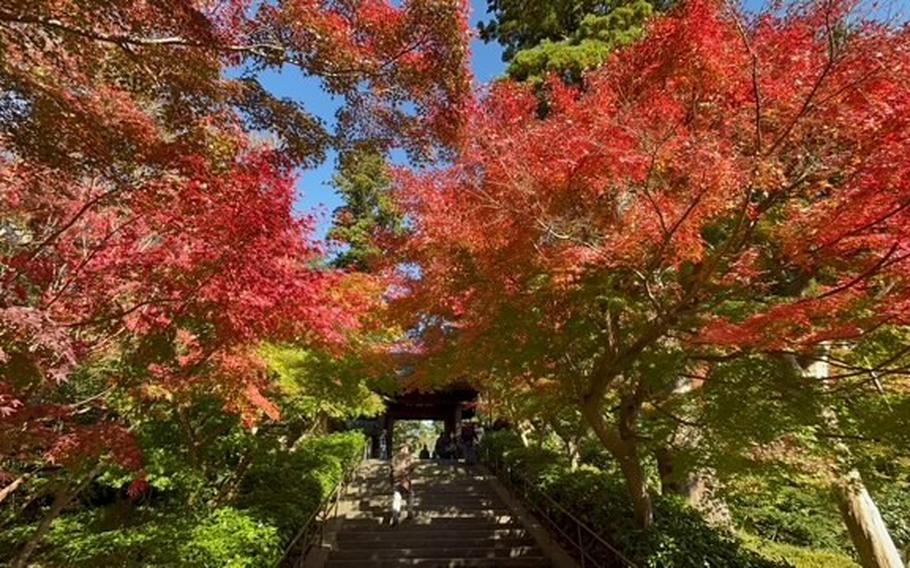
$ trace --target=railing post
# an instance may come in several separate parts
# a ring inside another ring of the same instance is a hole
[[[579,549],[581,562],[581,568],[585,568],[586,564],[586,553],[583,546],[582,539],[582,532],[580,524],[576,523],[577,545]]]

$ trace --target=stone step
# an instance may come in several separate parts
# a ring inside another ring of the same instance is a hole
[[[502,519],[494,517],[479,519],[481,518],[423,517],[419,515],[414,519],[409,520],[401,527],[390,527],[385,519],[370,517],[351,518],[347,517],[343,519],[340,527],[342,531],[359,530],[393,529],[406,527],[411,530],[425,530],[429,531],[438,530],[492,530],[501,528],[505,525],[513,525],[512,519]]]
[[[411,501],[415,507],[424,510],[443,510],[456,509],[466,512],[476,511],[481,512],[494,510],[499,511],[509,511],[502,501],[489,499],[477,500],[472,499],[460,501],[416,496]],[[390,510],[392,497],[382,499],[364,499],[354,504],[357,510],[382,512]],[[408,503],[406,498],[404,505]]]
[[[425,485],[416,483],[412,483],[412,489],[417,492],[423,492],[441,495],[463,495],[478,494],[489,495],[494,494],[489,486],[482,484],[473,484],[468,486],[456,487],[441,487],[437,485]]]
[[[459,519],[467,521],[482,520],[494,520],[498,522],[509,522],[513,520],[513,516],[509,510],[505,509],[496,510],[492,509],[466,511],[455,508],[451,510],[424,510],[422,515],[419,506],[415,511],[416,515],[412,521],[424,524],[437,520],[454,520]],[[345,514],[345,519],[374,519],[378,517],[387,517],[391,514],[390,507],[377,507],[368,509],[351,511]]]
[[[426,491],[430,491],[438,493],[448,493],[481,492],[488,493],[492,490],[487,482],[454,483],[446,482],[437,483],[435,482],[423,482],[412,479],[411,483],[413,487],[420,488]],[[347,492],[356,494],[379,493],[386,491],[392,487],[390,483],[385,481],[381,483],[377,482],[367,483],[363,485],[347,485]]]
[[[522,536],[526,533],[526,529],[518,523],[486,525],[478,522],[475,526],[454,526],[443,524],[426,524],[408,523],[406,519],[402,524],[396,527],[385,524],[361,525],[353,525],[346,523],[340,528],[339,535],[379,535],[393,531],[403,534],[423,535],[427,539],[451,537],[452,538],[478,538],[486,536],[495,538],[507,536]]]
[[[430,491],[435,493],[446,494],[453,493],[458,494],[475,492],[488,493],[491,489],[487,483],[451,484],[421,483],[412,480],[412,488],[421,489],[425,491]],[[385,487],[389,487],[386,483]]]
[[[415,488],[412,492],[415,499],[444,503],[457,503],[461,504],[482,503],[502,503],[502,499],[492,491],[484,492],[475,491],[462,493],[419,490]],[[351,503],[364,503],[370,505],[387,502],[392,499],[393,492],[389,491],[365,493],[345,493],[345,500]]]
[[[413,489],[413,497],[419,500],[435,502],[452,503],[467,505],[482,503],[502,503],[502,500],[494,492],[476,493],[441,493],[433,491],[420,491]],[[387,494],[346,495],[346,499],[351,502],[370,505],[391,500],[392,496],[391,491]]]
[[[396,566],[417,566],[433,568],[469,567],[534,568],[550,566],[534,539],[494,490],[489,478],[478,468],[424,462],[416,467],[411,477],[415,517],[411,518],[406,511],[399,526],[390,526],[392,490],[387,463],[373,462],[368,475],[360,477],[349,486],[344,498],[352,509],[345,513],[336,535],[336,547],[325,566],[339,568],[377,568]]]
[[[501,547],[497,548],[477,547],[427,548],[402,547],[395,549],[389,549],[361,548],[357,549],[347,548],[342,548],[333,552],[332,558],[339,560],[377,560],[407,558],[433,558],[448,559],[457,558],[461,559],[476,558],[519,558],[531,556],[539,556],[539,552],[535,547],[525,546],[523,547]]]
[[[468,504],[474,503],[480,501],[489,501],[502,502],[498,495],[493,491],[447,492],[442,492],[429,489],[413,487],[412,491],[415,498],[444,502],[450,502]],[[345,500],[354,503],[371,500],[386,501],[390,500],[393,495],[393,491],[390,489],[383,491],[379,491],[356,493],[345,493]]]
[[[542,556],[519,558],[494,558],[490,559],[482,558],[457,559],[421,558],[408,558],[373,560],[337,560],[330,558],[326,564],[327,567],[338,568],[358,568],[362,567],[379,568],[406,566],[420,566],[425,568],[543,568],[551,566],[550,562]]]
[[[436,505],[415,503],[412,509],[413,514],[418,517],[435,518],[473,518],[482,519],[502,517],[511,517],[511,511],[503,506],[498,508],[468,508],[451,505]],[[347,518],[361,518],[371,516],[388,516],[391,512],[391,506],[387,504],[383,506],[360,507],[347,514]],[[406,503],[403,507],[404,512],[409,511]]]
[[[496,536],[486,532],[473,535],[464,535],[454,536],[448,532],[436,534],[429,536],[425,533],[398,533],[394,534],[370,533],[340,533],[337,538],[337,542],[340,548],[392,548],[400,546],[414,547],[421,546],[447,548],[455,548],[463,546],[489,547],[506,546],[533,546],[535,541],[522,530],[522,534]]]

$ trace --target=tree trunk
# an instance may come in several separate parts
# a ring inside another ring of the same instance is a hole
[[[844,471],[835,471],[835,479],[833,486],[842,519],[847,529],[863,568],[904,568],[899,552],[892,539],[883,518],[863,482],[860,472],[854,468]],[[800,367],[804,375],[810,379],[825,381],[831,375],[826,353],[806,368]],[[840,428],[837,415],[833,408],[824,408],[822,415],[831,431],[838,432]],[[852,451],[842,440],[834,444],[834,450],[842,462],[849,463]]]
[[[649,529],[653,523],[653,505],[648,489],[645,474],[637,451],[634,450],[623,456],[617,456],[621,470],[625,479],[633,507],[636,523],[643,529]]]
[[[215,498],[212,503],[212,507],[220,507],[234,498],[252,462],[251,456],[253,451],[248,451],[241,459],[229,478],[224,484]]]
[[[655,451],[655,455],[661,486],[661,494],[666,495],[682,495],[688,497],[688,489],[687,484],[680,473],[677,467],[675,457],[675,451],[668,447],[662,447]]]
[[[0,505],[10,495],[29,478],[30,474],[26,473],[21,475],[11,483],[0,490]]]
[[[653,504],[648,490],[646,477],[642,466],[636,440],[622,438],[619,433],[607,425],[598,405],[586,404],[583,410],[583,415],[592,429],[607,451],[616,459],[624,478],[633,508],[635,519],[639,527],[643,529],[649,529],[653,523]]]
[[[864,568],[904,568],[899,552],[892,540],[880,512],[864,485],[860,474],[855,468],[836,482],[835,492],[842,517]]]
[[[30,558],[50,528],[53,522],[79,493],[100,473],[102,465],[98,462],[82,482],[74,488],[63,488],[57,493],[50,509],[38,526],[36,530],[26,543],[15,560],[11,563],[11,568],[25,568]]]
[[[702,514],[710,524],[722,527],[733,527],[732,516],[726,503],[717,494],[716,490],[719,484],[715,474],[712,470],[705,468],[700,468],[690,471],[678,466],[676,459],[676,450],[669,447],[664,447],[655,452],[661,484],[661,493],[665,495],[669,494],[682,496],[688,503]]]

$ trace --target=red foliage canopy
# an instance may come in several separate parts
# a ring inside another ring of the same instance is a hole
[[[273,97],[254,80],[257,70],[294,64],[349,100],[344,128],[396,142],[402,133],[413,134],[421,146],[449,143],[458,132],[460,111],[469,97],[464,7],[459,1],[419,0],[410,2],[302,0],[254,5],[246,1],[77,2],[44,0],[2,3],[0,17],[0,225],[0,455],[59,462],[108,453],[129,468],[142,464],[123,417],[107,402],[110,392],[127,393],[140,402],[147,397],[177,397],[195,390],[218,394],[249,422],[263,414],[277,418],[277,409],[264,395],[263,365],[249,352],[259,341],[301,339],[340,346],[372,300],[350,276],[319,267],[324,252],[312,239],[312,220],[294,215],[294,165],[320,160],[331,137],[298,103]],[[275,147],[255,140],[261,130],[274,134]],[[242,79],[231,79],[230,66],[246,69]],[[404,102],[417,111],[403,113]]]
[[[598,360],[599,386],[630,367],[637,353],[664,340],[681,341],[693,349],[808,349],[826,339],[856,337],[883,324],[908,324],[910,291],[910,31],[850,20],[846,2],[808,3],[781,16],[767,15],[748,23],[717,0],[692,0],[650,26],[647,39],[620,51],[578,91],[551,83],[543,112],[537,95],[519,84],[498,83],[471,115],[462,152],[452,167],[427,173],[401,172],[399,194],[416,230],[400,258],[421,267],[401,305],[405,313],[459,324],[463,354],[475,353],[501,367],[512,355],[545,369],[577,347],[579,336],[567,338],[569,327],[594,338],[583,355]]]

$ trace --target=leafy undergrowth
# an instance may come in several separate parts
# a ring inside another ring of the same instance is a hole
[[[767,558],[785,561],[798,568],[859,568],[859,564],[849,557],[841,553],[804,547],[765,540],[755,536],[746,534],[741,534],[745,546]]]
[[[523,448],[512,432],[493,432],[484,437],[484,448],[490,455],[502,460],[536,488],[540,489],[611,542],[616,548],[643,568],[692,568],[708,566],[722,566],[742,568],[819,568],[855,568],[856,564],[847,557],[833,552],[821,551],[764,541],[756,537],[744,537],[709,525],[699,513],[677,498],[656,496],[654,504],[655,523],[651,531],[643,532],[634,525],[632,513],[622,480],[614,474],[594,466],[587,465],[573,471],[559,453],[539,448]]]
[[[273,565],[282,555],[284,547],[340,482],[344,474],[356,465],[363,451],[364,438],[358,433],[331,434],[306,441],[295,450],[275,453],[269,459],[256,464],[246,476],[237,497],[224,507],[192,509],[171,504],[165,507],[146,506],[134,508],[126,518],[110,508],[97,508],[62,517],[55,522],[34,559],[41,566],[84,568],[100,566],[130,568],[157,566],[252,568]],[[0,537],[0,550],[16,550],[34,529],[34,524],[5,531]]]

